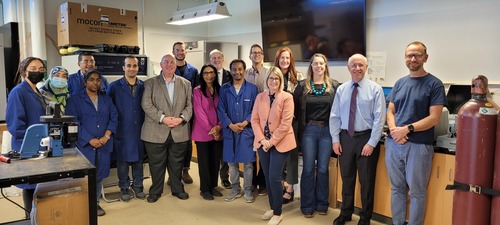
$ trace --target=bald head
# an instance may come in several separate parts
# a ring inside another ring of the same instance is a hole
[[[164,76],[173,76],[175,72],[176,68],[176,61],[174,55],[169,53],[163,56],[161,61],[160,66],[162,68],[162,72]]]
[[[360,54],[353,54],[348,60],[348,64],[347,66],[352,78],[353,82],[357,83],[363,79],[367,70],[368,65],[367,64],[367,58],[364,56]]]
[[[356,54],[352,55],[351,57],[349,57],[348,61],[348,65],[349,65],[355,60],[362,60],[366,66],[367,64],[367,58],[361,54]]]

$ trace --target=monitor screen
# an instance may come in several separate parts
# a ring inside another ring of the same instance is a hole
[[[387,108],[389,103],[388,96],[390,93],[392,89],[392,87],[382,87],[383,89],[384,95],[386,102],[386,108]]]
[[[448,92],[446,96],[447,100],[447,108],[450,114],[458,114],[460,107],[471,99],[471,85],[450,85]]]
[[[295,60],[308,62],[314,53],[322,53],[330,60],[346,60],[355,53],[360,53],[365,55],[366,51],[365,40],[366,32],[365,20],[366,4],[365,0],[290,0],[286,1],[280,0],[260,0],[263,46],[265,55],[264,61],[269,62],[274,61],[276,52],[282,47],[288,47],[292,50]]]

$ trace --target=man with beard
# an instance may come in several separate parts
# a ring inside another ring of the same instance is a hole
[[[388,97],[387,124],[390,130],[390,134],[386,141],[386,163],[391,185],[391,204],[393,224],[398,225],[404,224],[406,215],[407,193],[408,187],[410,198],[410,216],[408,224],[417,225],[423,224],[426,202],[426,192],[431,170],[433,153],[434,127],[439,121],[441,113],[446,101],[444,86],[441,80],[426,71],[423,67],[428,58],[427,49],[423,43],[416,41],[407,45],[405,52],[405,59],[406,65],[410,72],[408,76],[398,79]]]
[[[173,46],[173,53],[175,57],[176,61],[176,65],[177,67],[175,73],[177,75],[179,75],[190,81],[192,88],[196,87],[197,83],[198,83],[197,79],[198,71],[194,66],[186,62],[185,60],[187,52],[185,48],[185,44],[182,42],[176,42]],[[193,183],[193,179],[189,174],[190,164],[192,156],[192,141],[188,141],[188,143],[185,156],[184,156],[182,177],[182,181],[187,184]],[[190,125],[192,128],[192,120],[190,120]]]
[[[85,87],[84,78],[85,72],[96,69],[96,66],[94,58],[90,52],[81,52],[78,57],[78,65],[80,70],[73,74],[70,74],[68,78],[68,90],[71,96],[80,93]],[[105,93],[108,85],[108,81],[103,75],[101,78],[101,83],[99,91],[101,93]]]
[[[144,90],[144,82],[137,78],[137,74],[139,70],[138,59],[134,56],[127,56],[124,60],[124,64],[122,68],[125,74],[121,79],[111,82],[108,88],[108,93],[116,107],[118,112],[118,128],[115,134],[114,145],[114,152],[116,156],[117,171],[117,175],[119,179],[120,194],[119,199],[124,202],[128,202],[131,198],[129,191],[131,184],[129,176],[129,169],[131,166],[132,172],[132,188],[134,195],[137,199],[144,199],[145,195],[143,191],[143,172],[144,142],[140,139],[142,126],[144,119],[144,112],[141,106],[141,102]]]
[[[257,158],[253,149],[253,144],[254,134],[250,123],[252,110],[258,91],[257,86],[244,80],[246,66],[244,61],[240,59],[235,59],[230,63],[231,73],[233,80],[221,86],[217,114],[222,125],[223,143],[223,160],[228,163],[230,176],[232,187],[231,193],[225,197],[225,201],[231,201],[243,195],[240,183],[239,169],[238,167],[239,163],[244,163],[244,183],[243,187],[245,200],[248,204],[254,202],[252,181],[253,163]]]

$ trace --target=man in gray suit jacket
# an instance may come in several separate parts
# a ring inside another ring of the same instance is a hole
[[[174,56],[172,54],[168,54],[163,57],[160,65],[162,69],[160,75],[149,79],[144,82],[145,89],[142,100],[142,107],[145,113],[145,119],[142,129],[141,138],[145,143],[145,149],[149,159],[149,164],[152,181],[147,201],[151,203],[156,202],[161,195],[163,191],[166,170],[168,171],[172,195],[184,200],[190,197],[185,191],[181,179],[183,160],[189,138],[190,129],[188,122],[192,116],[192,92],[191,83],[183,77],[175,75],[176,63]]]

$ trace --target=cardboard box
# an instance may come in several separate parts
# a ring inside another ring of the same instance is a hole
[[[137,11],[96,6],[82,3],[77,3],[67,2],[60,5],[57,15],[58,46],[94,46],[98,44],[105,44],[138,46],[138,30]]]
[[[64,179],[56,181],[38,184],[35,192],[33,214],[35,214],[31,217],[37,219],[35,224],[46,225],[89,225],[89,214],[88,183],[87,178],[80,178],[78,179]]]

